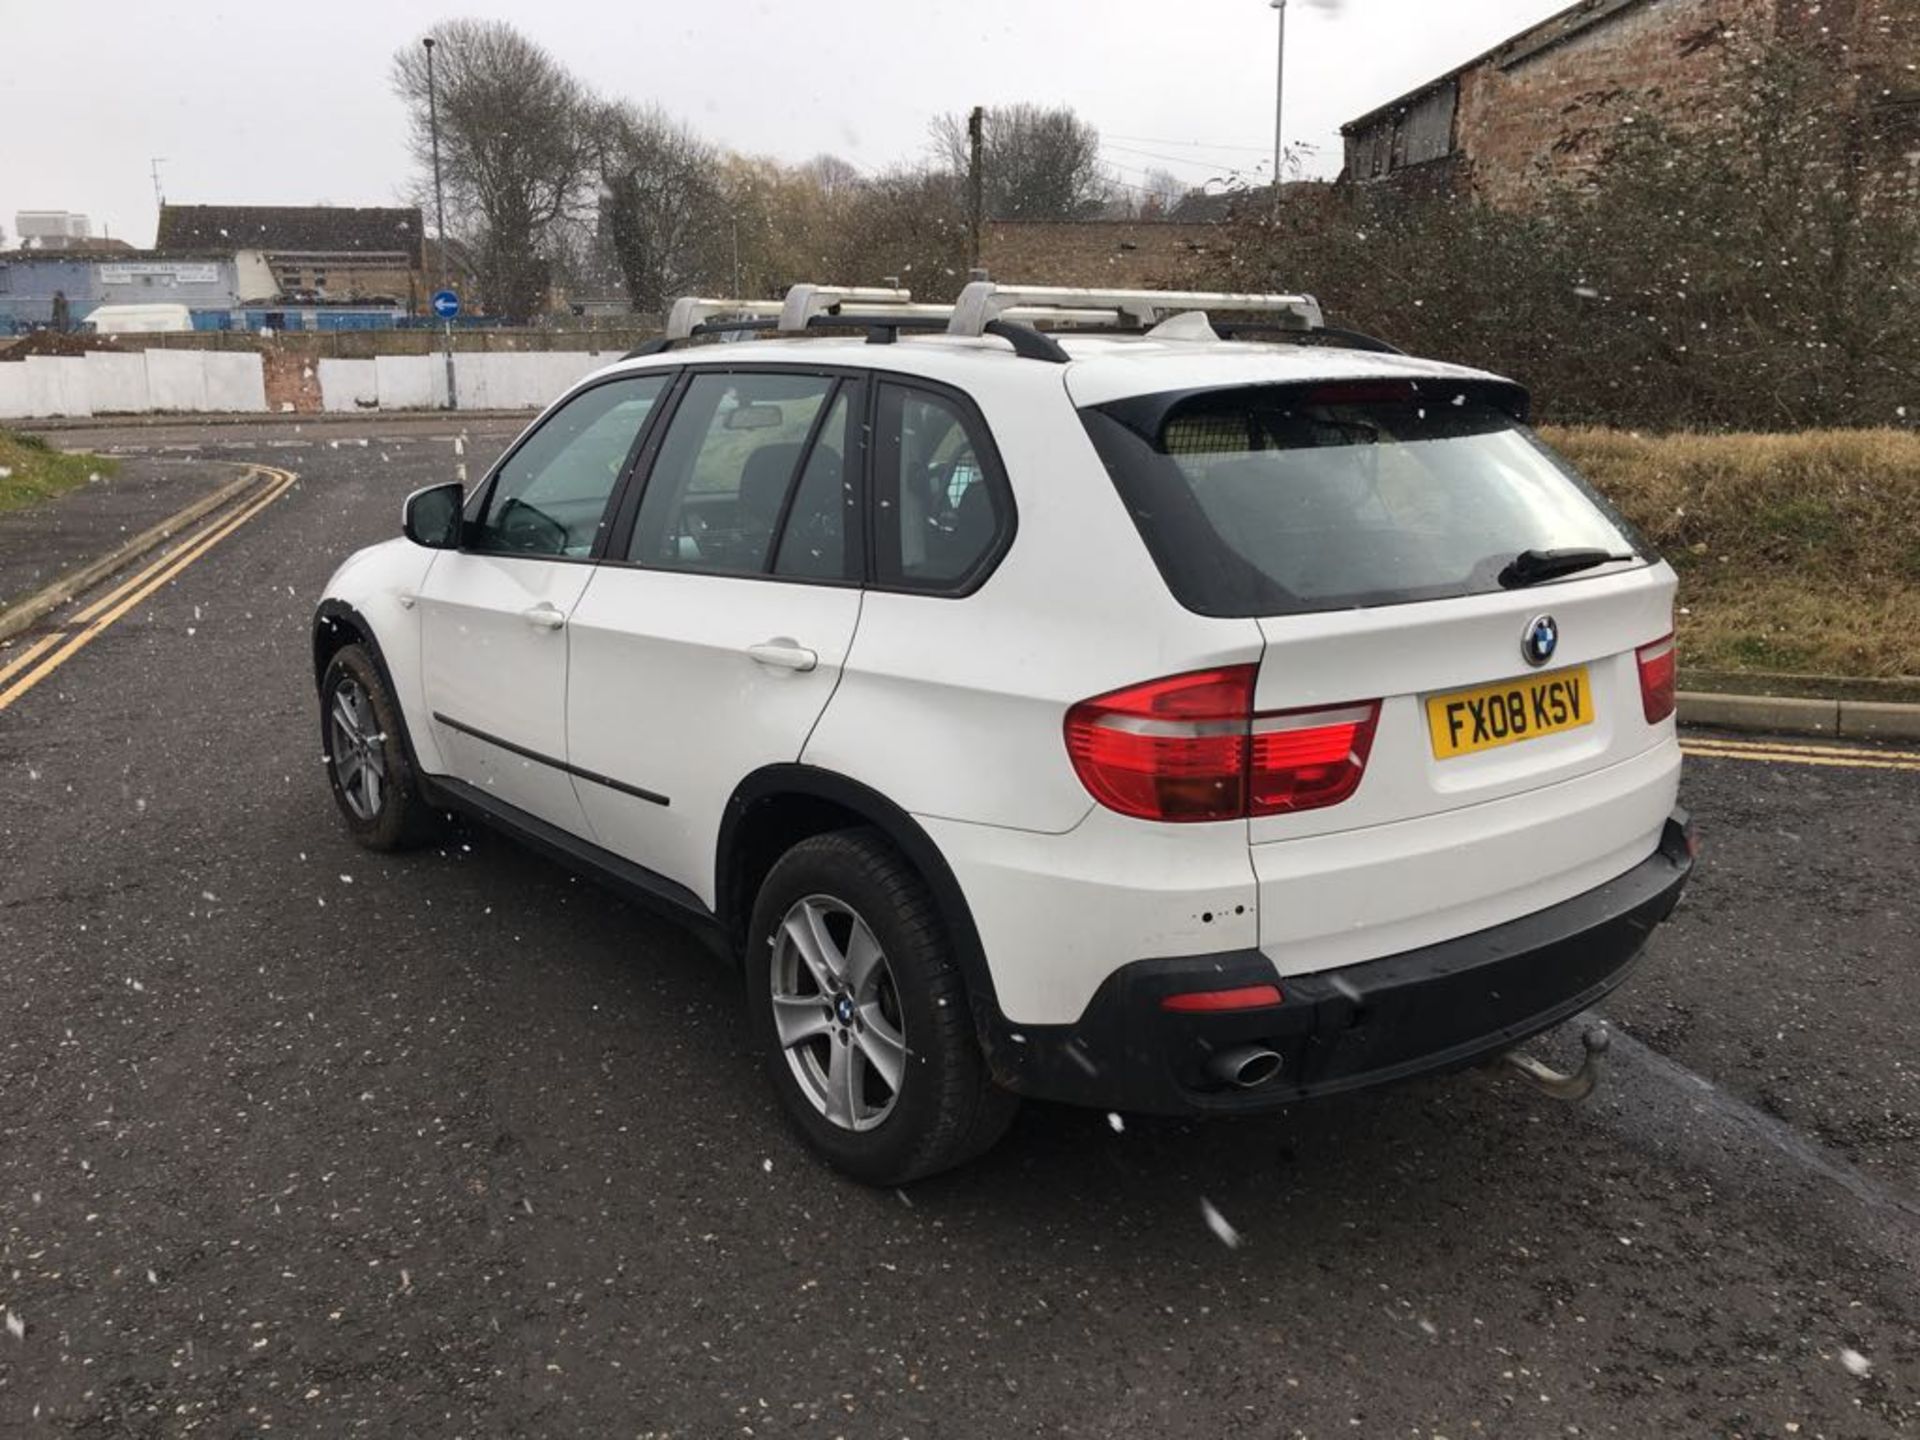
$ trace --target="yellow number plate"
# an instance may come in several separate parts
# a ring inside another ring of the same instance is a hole
[[[1581,666],[1538,676],[1513,680],[1475,689],[1428,697],[1426,707],[1434,756],[1443,760],[1593,724],[1593,700],[1587,667]]]

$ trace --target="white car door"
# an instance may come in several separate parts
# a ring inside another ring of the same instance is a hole
[[[491,803],[505,805],[576,834],[589,834],[566,764],[565,714],[569,619],[592,573],[592,552],[606,528],[612,495],[635,457],[649,412],[672,378],[671,374],[626,375],[585,389],[549,415],[502,459],[469,506],[460,549],[440,555],[417,596],[422,628],[422,685],[437,742],[455,778],[475,787]]]
[[[788,370],[718,370],[692,369],[663,433],[648,446],[651,457],[629,537],[617,535],[572,616],[567,736],[584,809],[601,845],[713,902],[715,848],[724,808],[737,783],[762,765],[796,761],[831,694],[853,638],[861,603],[858,480],[865,378]]]

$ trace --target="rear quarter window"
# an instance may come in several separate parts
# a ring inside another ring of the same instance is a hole
[[[1501,385],[1397,380],[1220,389],[1133,397],[1080,411],[1085,427],[1169,588],[1186,608],[1212,616],[1259,616],[1405,603],[1498,590],[1500,572],[1523,550],[1596,548],[1646,559],[1647,548],[1624,520],[1520,419],[1520,392]]]

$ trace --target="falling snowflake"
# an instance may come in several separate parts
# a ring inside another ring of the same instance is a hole
[[[1866,1375],[1872,1370],[1872,1362],[1860,1352],[1850,1348],[1843,1348],[1840,1352],[1839,1357],[1842,1364],[1851,1375],[1862,1377]],[[10,1315],[9,1326],[13,1323]]]
[[[1125,1128],[1123,1117],[1119,1113],[1109,1112],[1107,1119],[1110,1126],[1115,1133],[1123,1133]]]
[[[1242,1237],[1209,1200],[1202,1196],[1200,1204],[1203,1218],[1215,1237],[1230,1249],[1237,1249],[1243,1244]]]

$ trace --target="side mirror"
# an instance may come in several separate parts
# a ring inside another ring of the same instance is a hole
[[[413,543],[431,549],[455,549],[459,543],[465,492],[461,482],[448,482],[414,491],[406,500],[403,513],[403,534]]]

